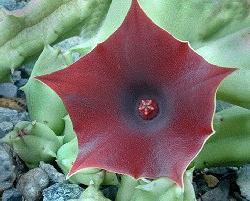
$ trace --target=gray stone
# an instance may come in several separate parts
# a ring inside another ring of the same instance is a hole
[[[22,199],[23,199],[21,194],[17,189],[13,188],[12,188],[10,189],[9,189],[3,192],[2,199],[2,201],[22,201]]]
[[[218,100],[216,102],[216,112],[220,112],[221,111],[229,108],[233,106],[232,104],[222,101]]]
[[[0,167],[0,194],[4,191],[12,187],[14,180],[15,182],[16,177],[16,173],[15,166],[13,161],[12,154],[10,147],[7,145],[2,143],[1,145],[0,143],[0,162],[1,160]]]
[[[6,134],[12,130],[14,126],[13,123],[4,121],[5,122],[1,122],[0,125],[0,138],[4,137]]]
[[[63,42],[60,42],[54,45],[54,47],[60,49],[63,53],[70,49],[71,48],[77,45],[78,45],[83,42],[81,37],[77,36],[73,36],[75,37],[72,37],[62,41]]]
[[[5,121],[10,122],[17,121],[18,119],[18,112],[16,110],[12,110],[7,108],[1,108],[0,106],[0,122],[4,122]]]
[[[23,79],[23,78],[19,80],[14,84],[19,88],[25,85],[28,81],[28,79]]]
[[[23,196],[25,200],[30,201],[35,201],[40,199],[41,198],[43,189],[45,189],[49,184],[49,178],[46,172],[40,168],[35,168],[22,175],[18,181],[17,185],[17,189],[20,191]]]
[[[15,82],[19,81],[21,78],[21,71],[17,70],[18,71],[14,71],[14,73],[10,76],[12,77],[12,81]]]
[[[4,6],[6,9],[10,10],[14,10],[19,9],[24,7],[27,3],[25,0],[0,0],[0,5]]]
[[[18,115],[18,121],[17,122],[13,121],[13,124],[15,124],[20,121],[31,121],[31,120],[28,113],[26,112],[19,112]]]
[[[201,200],[204,201],[228,201],[229,199],[229,188],[230,184],[228,180],[225,180],[221,181],[217,187],[207,192],[201,196]]]
[[[18,90],[17,86],[16,86],[12,83],[3,83],[1,84],[0,85],[0,96],[9,97],[16,97],[17,95],[17,90]]]
[[[241,193],[241,195],[243,195],[246,199],[250,200],[250,165],[246,165],[244,166],[238,171],[236,183],[237,183],[240,189]]]
[[[207,174],[213,174],[220,175],[224,175],[228,174],[230,169],[227,167],[214,167],[212,168],[208,168],[210,169],[206,168],[205,167],[204,172]]]
[[[40,162],[40,166],[39,167],[45,171],[48,175],[51,183],[53,184],[57,183],[61,183],[66,182],[66,179],[64,174],[58,172],[52,165],[44,163],[45,162]]]
[[[28,79],[30,76],[32,72],[34,66],[36,62],[36,60],[32,60],[34,61],[30,61],[30,62],[23,65],[22,65],[20,69],[22,73],[22,78],[24,78]]]
[[[102,190],[102,191],[105,197],[111,200],[115,200],[118,190],[118,187],[114,185],[112,185],[107,187],[103,189]]]
[[[74,52],[73,51],[72,56],[74,62],[78,61],[81,57],[80,53],[76,52]]]
[[[68,184],[62,183],[58,183],[51,186],[43,191],[43,201],[66,201],[70,199],[78,199],[80,196],[83,190],[81,187],[75,184]]]
[[[1,108],[0,106],[0,123],[3,122],[10,122],[14,125],[20,121],[30,121],[29,116],[27,112],[18,112],[15,110],[10,109],[6,108]]]

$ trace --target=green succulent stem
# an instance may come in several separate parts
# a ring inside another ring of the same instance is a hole
[[[75,35],[80,34],[84,39],[94,35],[108,11],[111,1],[112,0],[52,0],[32,0],[30,4],[27,7],[20,11],[6,12],[4,17],[0,20],[0,82],[8,81],[11,70],[19,66],[26,58],[42,51],[45,45],[51,44],[63,39],[67,36],[69,37],[69,32],[73,31]],[[5,56],[7,52],[9,56]]]
[[[250,110],[236,106],[231,108],[224,110],[216,114],[214,120],[214,125],[215,133],[205,144],[202,150],[194,160],[192,164],[197,168],[201,168],[217,166],[226,166],[224,165],[235,166],[245,164],[250,162],[250,148],[249,150],[250,142]]]

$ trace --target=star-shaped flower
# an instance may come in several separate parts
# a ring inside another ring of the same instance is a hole
[[[132,175],[136,178],[143,177],[155,178],[165,176],[169,177],[181,185],[183,172],[202,147],[203,144],[213,131],[211,124],[214,111],[214,102],[216,90],[222,79],[234,70],[217,67],[208,63],[191,49],[188,44],[179,41],[153,23],[143,12],[136,0],[132,0],[132,5],[122,25],[109,39],[99,45],[90,53],[66,69],[47,75],[38,78],[56,91],[62,99],[73,122],[74,128],[77,134],[79,145],[79,154],[70,172],[71,175],[83,168],[96,167],[120,173]]]

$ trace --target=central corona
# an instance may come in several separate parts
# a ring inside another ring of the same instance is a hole
[[[142,99],[139,103],[138,107],[138,111],[140,116],[143,120],[151,120],[156,117],[159,111],[158,105],[156,101],[151,99]]]

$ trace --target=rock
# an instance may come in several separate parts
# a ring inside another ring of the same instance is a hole
[[[12,76],[12,80],[14,83],[20,80],[21,78],[21,71],[17,70],[16,71],[15,70],[13,74],[12,72],[11,78]]]
[[[40,162],[40,166],[39,167],[45,171],[49,177],[51,183],[53,184],[57,183],[61,183],[66,182],[66,178],[64,174],[58,172],[52,165],[44,163],[45,162]]]
[[[0,138],[4,137],[4,136],[12,130],[14,126],[13,123],[4,121],[5,122],[1,122],[0,125]]]
[[[13,188],[9,189],[3,192],[2,199],[2,201],[22,201],[23,199],[21,194],[17,189]]]
[[[14,182],[16,178],[15,165],[14,166],[11,150],[9,146],[5,144],[0,144],[0,162],[1,160],[0,167],[0,194],[4,191],[12,187],[13,183]]]
[[[49,184],[49,178],[46,172],[40,168],[35,168],[22,175],[18,181],[17,186],[17,188],[21,193],[25,199],[25,200],[30,201],[35,201],[40,199],[41,198],[43,189],[45,189]]]
[[[201,200],[204,201],[228,201],[229,199],[229,187],[230,185],[229,180],[224,180],[219,183],[218,187],[215,188],[207,192],[201,196]]]
[[[18,88],[12,83],[3,83],[1,84],[0,85],[0,96],[9,97],[16,97]]]
[[[240,189],[241,193],[241,195],[243,195],[246,199],[250,200],[250,165],[246,165],[239,169],[239,170],[237,174],[237,178],[236,182]]]
[[[213,175],[209,174],[204,174],[203,177],[207,184],[209,188],[214,188],[219,182],[218,178]]]
[[[74,52],[73,51],[72,56],[74,62],[78,61],[81,57],[80,53],[76,52]]]
[[[111,200],[115,200],[118,190],[118,187],[114,185],[110,185],[112,186],[104,187],[106,188],[102,189],[102,193],[103,193],[105,197]]]
[[[24,78],[21,79],[16,82],[15,81],[15,85],[19,88],[25,85],[28,81],[28,79],[22,79]]]
[[[232,104],[222,101],[218,100],[216,102],[216,112],[219,112],[225,109],[227,109],[233,106],[232,105]]]
[[[34,66],[36,62],[36,60],[32,60],[34,61],[30,61],[29,63],[25,63],[24,66],[23,64],[19,70],[21,71],[21,77],[24,78],[28,79],[30,76],[32,72]]]
[[[54,47],[60,49],[63,53],[70,49],[71,48],[75,46],[81,44],[79,43],[83,42],[81,37],[77,36],[73,36],[75,37],[72,37],[62,41],[63,42],[60,42],[54,45]]]
[[[15,110],[10,109],[6,108],[1,108],[0,106],[0,123],[3,122],[10,122],[14,125],[18,123],[20,121],[28,121],[30,120],[27,112],[18,112]]]
[[[0,0],[0,5],[4,6],[6,9],[10,10],[14,10],[19,9],[24,7],[27,3],[25,0]]]
[[[6,121],[9,122],[13,122],[18,120],[18,112],[16,110],[12,110],[7,108],[1,108],[0,106],[0,122]]]
[[[206,168],[205,167],[204,172],[207,174],[223,175],[227,175],[230,171],[231,170],[227,167],[215,167],[211,168],[208,168],[210,169]]]
[[[78,199],[80,196],[83,190],[81,187],[75,184],[68,184],[62,183],[58,183],[51,186],[43,191],[43,201],[66,201],[70,199]]]

